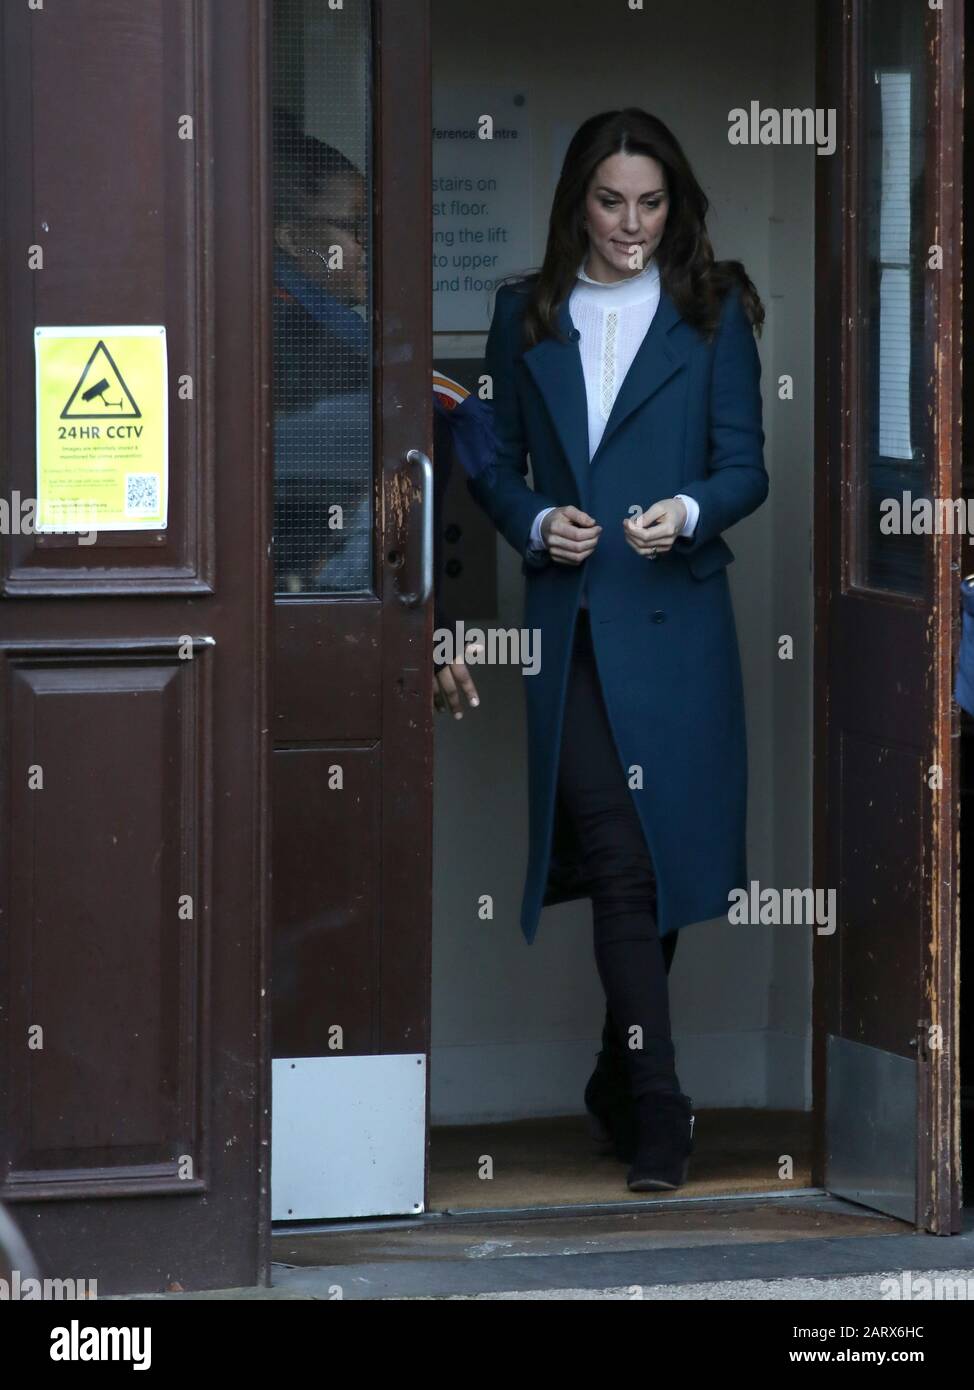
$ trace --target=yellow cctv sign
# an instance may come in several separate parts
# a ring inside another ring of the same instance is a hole
[[[35,327],[37,503],[35,529],[39,532],[105,531],[166,528],[168,500],[168,379],[166,331],[162,326],[137,325],[100,327]]]

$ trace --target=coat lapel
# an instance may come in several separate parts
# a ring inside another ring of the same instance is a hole
[[[569,314],[567,297],[558,309],[558,324],[568,341],[563,343],[548,337],[524,353],[524,361],[540,389],[583,498],[587,496],[590,470],[598,463],[619,426],[685,364],[689,354],[689,345],[682,345],[669,336],[672,328],[683,319],[669,294],[661,288],[660,301],[649,328],[618,391],[597,451],[590,464],[588,446],[588,417],[585,385],[577,334]]]
[[[570,317],[567,297],[559,307],[557,317],[559,329],[569,341],[563,342],[551,337],[546,338],[525,352],[523,359],[540,390],[570,466],[578,484],[580,499],[587,497],[589,465],[587,406],[584,376],[575,328]]]

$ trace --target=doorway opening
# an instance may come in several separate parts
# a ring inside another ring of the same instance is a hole
[[[748,873],[763,885],[811,884],[812,674],[810,662],[782,682],[774,647],[777,633],[794,633],[797,649],[812,652],[811,524],[813,471],[815,151],[791,147],[734,148],[728,158],[728,114],[743,93],[761,93],[764,105],[815,106],[815,15],[812,1],[793,7],[786,29],[759,6],[740,10],[701,0],[691,27],[682,11],[573,10],[569,24],[559,0],[460,7],[434,2],[434,366],[476,390],[492,299],[480,278],[537,267],[543,253],[551,195],[569,137],[583,119],[599,111],[637,104],[663,117],[681,142],[712,204],[709,228],[718,258],[741,258],[769,310],[762,340],[767,461],[773,484],[767,504],[735,529],[730,577],[745,677],[749,751]],[[522,677],[516,666],[472,666],[482,703],[459,721],[440,716],[435,734],[430,1206],[435,1211],[515,1210],[642,1200],[626,1189],[624,1165],[591,1151],[582,1097],[600,1045],[604,1003],[593,954],[591,904],[584,900],[545,908],[536,941],[526,946],[518,924],[527,842],[527,792]],[[672,1199],[808,1192],[812,1185],[810,927],[729,928],[717,922],[682,929],[669,979],[678,1073],[698,1115],[689,1181]],[[444,503],[444,605],[450,625],[519,627],[523,581],[518,557],[476,509],[456,468]],[[485,153],[449,136],[486,113],[506,137]],[[783,366],[806,387],[788,410],[776,410],[770,386]],[[502,250],[482,273],[468,264],[472,250],[491,254]]]
[[[785,31],[773,0],[740,10],[698,0],[691,27],[676,13],[565,14],[556,0],[497,0],[488,13],[432,3],[433,170],[426,169],[428,114],[409,84],[426,70],[426,35],[397,0],[333,11],[306,0],[276,0],[274,8],[275,507],[274,1218],[289,1222],[634,1206],[622,1164],[591,1152],[583,1100],[605,1016],[587,900],[547,908],[531,947],[518,926],[528,833],[523,676],[515,664],[473,666],[482,703],[457,722],[424,710],[430,482],[417,488],[410,470],[428,436],[429,367],[477,390],[496,279],[539,264],[551,195],[570,135],[588,114],[633,103],[657,112],[676,133],[712,203],[708,226],[718,257],[743,260],[769,311],[761,339],[770,499],[732,532],[736,562],[729,572],[745,681],[749,759],[748,870],[757,886],[799,891],[811,884],[814,805],[813,746],[816,635],[811,568],[817,402],[839,400],[816,379],[816,340],[836,316],[817,317],[816,255],[817,153],[813,144],[729,145],[728,115],[758,91],[765,108],[815,108],[818,82],[846,53],[821,39],[815,0],[793,7]],[[853,1019],[899,1009],[888,1040],[834,1034],[812,1007],[814,926],[698,924],[681,930],[669,984],[679,1078],[698,1115],[690,1182],[660,1202],[798,1199],[812,1187],[814,1141],[837,1130],[813,1109],[812,1072],[821,1044],[838,1039],[851,1086],[841,1119],[854,1140],[865,1101],[879,1114],[888,1095],[854,1067],[868,1052],[899,1099],[904,1143],[879,1141],[871,1152],[911,1162],[917,1110],[898,1078],[918,1079],[912,1045],[917,992],[883,993],[869,974],[892,911],[910,926],[923,910],[890,885],[859,876],[858,974],[842,996]],[[521,561],[475,506],[455,465],[440,514],[437,621],[508,630],[522,625]],[[852,207],[862,220],[881,206],[875,170],[890,168],[903,207],[910,160],[884,159],[886,98],[902,120],[902,84],[895,54],[880,61],[894,81],[874,84],[875,61],[860,62],[858,95],[868,126],[871,195]],[[429,284],[403,267],[427,265],[427,220],[409,210],[433,173],[433,338],[427,337]],[[875,13],[876,27],[918,67],[926,50],[907,23],[891,27]],[[872,743],[864,738],[848,808],[875,795]],[[900,1210],[912,1202],[918,1184],[898,1169]],[[915,359],[930,345],[919,316],[908,344]],[[487,121],[497,139],[475,145],[460,138]],[[889,853],[891,839],[881,828],[862,855]],[[897,358],[892,388],[902,393],[911,379]],[[794,660],[780,660],[781,634],[792,639]],[[432,846],[427,820],[432,742]],[[330,274],[337,247],[345,279]],[[332,529],[331,502],[345,517]]]

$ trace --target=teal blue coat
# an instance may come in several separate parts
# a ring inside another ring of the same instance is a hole
[[[534,939],[543,905],[591,895],[556,787],[569,661],[584,571],[595,654],[608,717],[655,868],[660,935],[726,914],[731,890],[747,887],[746,848],[747,750],[741,665],[726,566],[735,558],[722,533],[758,507],[767,496],[759,359],[754,334],[735,287],[724,300],[717,333],[711,343],[682,317],[666,290],[619,391],[598,450],[589,461],[586,395],[578,338],[565,300],[558,315],[566,343],[550,337],[524,351],[521,322],[526,296],[518,285],[500,288],[487,344],[487,369],[492,379],[498,448],[495,468],[467,486],[522,559],[525,587],[523,626],[540,631],[541,659],[538,674],[524,674],[528,734],[529,852],[520,923],[528,943]],[[639,557],[625,542],[622,523],[634,504],[644,509],[679,492],[692,496],[701,508],[694,535],[655,560]],[[528,549],[531,524],[541,507],[573,504],[588,512],[603,528],[597,548],[581,566],[564,566]],[[534,487],[527,483],[528,454]]]

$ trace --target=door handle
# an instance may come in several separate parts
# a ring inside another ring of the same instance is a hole
[[[421,519],[421,577],[419,590],[399,595],[400,601],[410,607],[423,605],[429,598],[433,588],[434,540],[433,531],[434,485],[432,464],[428,456],[420,450],[412,449],[406,453],[406,461],[408,465],[418,464],[422,474]]]

